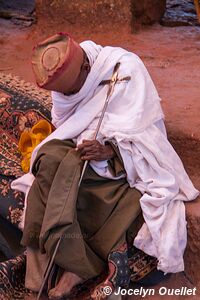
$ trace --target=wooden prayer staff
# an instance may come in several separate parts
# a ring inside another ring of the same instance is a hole
[[[101,125],[107,108],[109,100],[113,93],[115,84],[119,81],[122,81],[118,79],[118,73],[120,65],[120,62],[119,62],[115,65],[111,79],[109,82],[109,86],[107,94],[105,103],[99,120],[94,136],[94,140],[96,140]],[[51,257],[47,266],[41,286],[37,296],[37,300],[39,300],[41,296],[46,282],[48,278],[54,263],[54,260],[58,250],[62,237],[60,237],[57,243],[54,251],[52,257]],[[79,188],[85,171],[89,161],[85,161],[83,167],[80,177],[79,184],[78,182],[78,186]],[[130,79],[129,77],[128,80]]]

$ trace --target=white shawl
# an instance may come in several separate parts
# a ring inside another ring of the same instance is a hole
[[[128,52],[121,48],[106,47],[102,48],[89,40],[80,44],[89,58],[91,69],[85,83],[79,92],[74,95],[68,96],[52,91],[53,106],[52,111],[52,122],[58,128],[39,145],[34,150],[31,160],[32,164],[41,145],[52,139],[76,139],[78,144],[84,139],[92,139],[101,112],[105,102],[108,86],[98,86],[102,80],[111,78],[115,64],[120,61],[119,78],[131,76],[130,82],[122,81],[117,83],[105,114],[98,138],[102,142],[109,140],[114,141],[118,146],[123,159],[128,181],[131,187],[137,188],[143,194],[140,201],[145,222],[134,241],[134,245],[149,254],[158,258],[158,268],[166,273],[184,271],[183,255],[187,239],[184,201],[192,200],[197,197],[198,192],[191,183],[177,154],[167,140],[163,123],[163,114],[160,104],[160,99],[149,75],[141,60],[135,54]],[[34,177],[31,171],[27,174],[13,182],[12,188],[28,193]],[[92,161],[91,166],[102,176],[112,177],[108,172],[107,161],[97,162]]]

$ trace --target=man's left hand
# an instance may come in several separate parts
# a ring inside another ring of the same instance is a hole
[[[84,160],[94,160],[98,161],[111,159],[112,158],[116,155],[115,152],[110,145],[102,145],[99,141],[95,140],[83,140],[81,144],[77,146],[77,150],[80,150],[81,152],[81,159]]]

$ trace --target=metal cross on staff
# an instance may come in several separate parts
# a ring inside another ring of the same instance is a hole
[[[101,85],[109,84],[108,93],[107,91],[106,100],[104,106],[95,131],[93,139],[96,140],[101,125],[108,105],[109,100],[113,93],[115,84],[124,81],[128,81],[132,78],[129,76],[120,79],[118,76],[119,69],[120,65],[120,61],[115,65],[111,79],[102,81],[100,84]],[[52,269],[54,262],[55,257],[57,253],[62,237],[60,237],[57,243],[54,251],[52,256],[49,261],[49,262],[45,271],[44,278],[37,296],[37,300],[39,300],[41,296],[46,282]],[[85,161],[83,167],[80,177],[78,185],[78,189],[79,188],[84,174],[89,161]]]
[[[131,78],[131,76],[125,76],[127,77],[117,78],[116,84],[117,83],[119,83],[125,81],[129,81]],[[101,81],[99,85],[103,85],[110,84],[112,81],[112,79],[107,79],[109,80],[105,80]]]

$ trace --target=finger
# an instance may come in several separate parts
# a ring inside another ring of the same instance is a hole
[[[82,144],[81,147],[78,148],[78,150],[89,151],[101,151],[101,146],[100,146],[97,144],[87,145],[89,144]]]
[[[90,155],[96,156],[100,155],[100,152],[96,151],[93,151],[91,150],[86,152],[82,155],[84,156],[85,155],[88,155],[86,156]]]
[[[94,141],[87,141],[83,142],[83,143],[78,145],[77,147],[78,149],[82,149],[86,146],[90,146],[94,145]]]
[[[91,160],[92,159],[99,157],[97,156],[100,156],[100,152],[95,151],[91,150],[86,152],[81,153],[81,159],[83,157],[87,157],[87,160],[89,156]]]
[[[83,156],[92,156],[96,157],[100,155],[100,153],[95,151],[87,151],[87,152],[82,150],[80,154],[81,159]]]
[[[100,149],[98,149],[94,146],[89,146],[85,147],[81,149],[79,149],[80,155],[83,156],[86,154],[88,155],[92,154],[91,155],[100,153]]]
[[[87,155],[87,154],[81,157],[82,160],[89,160],[87,161],[92,160],[98,160],[97,156],[93,154],[91,155]]]
[[[84,148],[79,150],[81,155],[90,154],[94,154],[100,152],[96,150],[98,149],[96,149],[91,147],[84,147]]]

